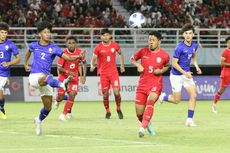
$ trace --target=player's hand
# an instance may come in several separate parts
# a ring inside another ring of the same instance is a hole
[[[30,72],[30,66],[28,65],[24,65],[25,70],[26,72]]]
[[[80,80],[81,84],[85,84],[86,81],[86,77],[84,76],[85,77],[81,77]]]
[[[120,72],[123,73],[125,72],[125,67],[124,66],[120,66]]]
[[[202,72],[200,68],[198,68],[196,69],[197,73],[198,74],[202,74]]]
[[[155,68],[154,73],[156,76],[161,75],[162,75],[163,70],[161,69],[156,69]]]
[[[137,70],[140,74],[141,73],[144,71],[144,67],[142,65],[138,65]]]
[[[74,77],[76,76],[76,73],[71,71],[69,71],[69,74]]]
[[[93,72],[95,68],[95,66],[93,65],[91,65],[90,70],[90,72]]]
[[[7,62],[3,62],[1,63],[3,67],[8,67],[9,66]]]
[[[185,78],[191,79],[192,77],[192,73],[190,72],[185,72],[185,74],[183,74],[187,77]]]
[[[84,57],[86,53],[86,50],[84,50],[80,53],[80,57]]]

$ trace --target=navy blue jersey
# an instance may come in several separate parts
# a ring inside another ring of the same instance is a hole
[[[19,51],[15,45],[11,40],[7,39],[6,40],[6,41],[2,43],[0,43],[0,76],[5,77],[9,77],[10,75],[10,68],[9,66],[5,67],[2,66],[2,62],[10,62],[11,60],[12,53],[15,56],[19,54]]]
[[[61,57],[63,53],[62,49],[56,45],[52,43],[48,44],[47,46],[43,46],[38,42],[32,42],[29,46],[29,51],[32,52],[33,52],[33,60],[31,68],[30,73],[43,73],[49,75],[51,71],[51,68],[53,61],[57,55],[58,56]]]

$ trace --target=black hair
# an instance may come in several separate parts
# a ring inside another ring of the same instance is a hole
[[[8,24],[4,22],[0,22],[0,30],[10,31],[9,30],[9,25]]]
[[[192,30],[194,34],[195,30],[193,26],[193,25],[186,23],[188,24],[185,24],[182,28],[182,33],[184,33],[186,31]]]
[[[50,22],[46,21],[43,21],[37,24],[37,32],[39,33],[45,29],[47,28],[48,29],[51,31],[52,31],[52,24]]]
[[[162,36],[160,32],[156,31],[151,31],[149,34],[149,36],[153,36],[152,35],[154,36],[159,40],[163,39],[162,38]]]
[[[105,28],[101,30],[101,35],[106,34],[104,33],[109,33],[110,35],[110,32],[108,28]]]
[[[227,37],[225,41],[227,43],[230,39],[230,37]]]
[[[66,41],[71,40],[75,40],[73,41],[77,42],[77,38],[73,36],[68,36],[66,39]]]

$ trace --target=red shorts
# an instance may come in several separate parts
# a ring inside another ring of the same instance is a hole
[[[78,90],[78,75],[77,77],[73,77],[72,80],[69,85],[69,92],[72,92],[77,94]],[[58,88],[58,95],[64,96],[66,91],[62,88]],[[67,77],[66,77],[59,75],[58,78],[59,81],[63,82]]]
[[[146,105],[147,99],[150,93],[153,92],[157,94],[158,96],[159,97],[161,93],[162,89],[162,85],[158,84],[159,85],[138,85],[136,93],[136,99],[135,103],[139,105]]]
[[[225,88],[229,85],[230,81],[230,77],[221,77],[220,84],[221,87]]]
[[[113,89],[114,88],[120,88],[120,82],[118,72],[114,73],[106,74],[100,74],[100,76],[101,88],[102,92],[106,92],[109,91],[111,85]]]

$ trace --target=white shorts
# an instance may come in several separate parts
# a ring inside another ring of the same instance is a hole
[[[4,87],[8,81],[8,77],[0,77],[0,90],[3,90]]]
[[[175,92],[181,92],[182,86],[186,88],[186,87],[195,86],[195,82],[194,82],[193,78],[189,79],[184,75],[175,75],[171,73],[170,76],[170,80],[172,88],[172,91]]]
[[[41,96],[46,96],[44,95],[51,96],[53,95],[53,89],[52,87],[48,85],[44,86],[40,86],[38,82],[39,78],[43,77],[45,74],[41,73],[33,73],[29,75],[29,81],[30,85],[34,88],[39,89],[39,90],[41,94]]]

